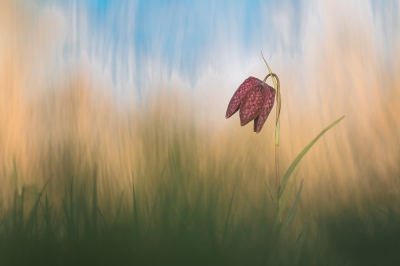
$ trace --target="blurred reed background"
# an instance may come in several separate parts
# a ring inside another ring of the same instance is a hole
[[[272,204],[264,182],[276,192],[273,141],[275,108],[260,134],[253,134],[251,125],[240,129],[238,114],[228,120],[224,118],[227,105],[231,96],[243,80],[251,75],[262,79],[267,73],[258,49],[250,49],[245,66],[231,70],[208,70],[193,83],[175,73],[170,78],[140,83],[140,94],[134,93],[135,85],[125,89],[132,90],[124,96],[116,92],[112,82],[103,82],[89,57],[69,61],[60,59],[68,42],[69,18],[57,8],[57,1],[42,9],[49,2],[0,0],[0,185],[1,207],[4,212],[12,207],[15,191],[21,196],[23,188],[40,191],[48,180],[44,192],[54,204],[53,211],[61,216],[63,199],[68,196],[72,177],[76,197],[91,199],[93,178],[97,176],[98,206],[107,219],[115,217],[121,194],[125,216],[129,217],[134,195],[144,223],[152,220],[153,215],[162,217],[162,210],[154,214],[157,204],[171,202],[181,211],[204,210],[211,204],[215,210],[217,227],[223,229],[234,189],[231,218],[234,225],[252,217],[254,211]],[[333,3],[311,1],[301,3],[299,34],[292,37],[287,21],[295,7],[286,2],[274,10],[262,6],[272,17],[272,29],[283,33],[272,53],[263,49],[272,70],[280,76],[283,101],[281,117],[281,173],[285,171],[296,156],[321,130],[342,115],[347,117],[318,141],[299,165],[296,182],[305,179],[300,206],[291,230],[297,234],[311,222],[315,232],[318,221],[347,208],[362,214],[369,211],[364,202],[384,210],[391,210],[399,204],[400,148],[400,124],[398,119],[400,94],[400,22],[399,18],[400,6],[396,1],[386,3],[376,11],[378,1],[337,1]],[[241,61],[234,55],[235,48],[226,43],[234,65]],[[257,34],[268,34],[268,26]],[[292,48],[289,54],[285,53],[288,44]]]

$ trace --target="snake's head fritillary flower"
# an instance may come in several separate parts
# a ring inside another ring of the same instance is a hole
[[[242,127],[254,119],[254,132],[258,133],[260,132],[274,105],[275,93],[275,89],[255,77],[249,77],[239,86],[229,103],[226,114],[226,118],[229,118],[239,110],[241,125]]]

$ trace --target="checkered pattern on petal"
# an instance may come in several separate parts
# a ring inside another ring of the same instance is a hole
[[[254,120],[254,132],[259,133],[261,130],[273,107],[275,98],[275,89],[271,87],[266,84],[264,84],[263,94],[265,95],[263,104],[260,112],[258,117]]]
[[[229,103],[226,114],[226,118],[230,117],[238,111],[240,105],[250,90],[254,87],[261,83],[262,85],[262,81],[258,79],[253,77],[249,77],[241,84],[234,94]]]
[[[265,95],[263,85],[262,83],[252,88],[243,101],[240,107],[240,111],[239,112],[240,116],[241,126],[245,125],[256,118],[259,114],[263,105],[266,94]]]

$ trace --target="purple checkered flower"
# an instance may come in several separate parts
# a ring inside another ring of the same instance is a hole
[[[254,119],[254,132],[258,133],[260,132],[274,105],[275,93],[275,89],[255,77],[249,77],[239,86],[229,103],[226,114],[226,118],[229,118],[239,110],[239,114],[242,127]]]

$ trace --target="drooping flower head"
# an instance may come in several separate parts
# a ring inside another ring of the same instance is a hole
[[[226,118],[229,118],[239,110],[241,125],[242,127],[254,119],[254,132],[258,133],[260,132],[274,105],[275,93],[275,89],[264,82],[271,75],[269,73],[263,81],[262,81],[254,77],[247,78],[239,87],[234,94],[229,103],[226,114]],[[274,74],[272,74],[276,78],[279,83],[278,77]]]

